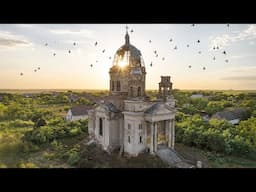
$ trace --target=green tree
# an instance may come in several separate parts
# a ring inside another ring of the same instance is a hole
[[[223,102],[217,101],[210,101],[207,105],[205,109],[206,111],[209,115],[213,115],[215,113],[219,111],[222,111],[224,109],[224,105]]]
[[[39,119],[38,119],[34,126],[36,128],[37,128],[47,125],[47,121],[46,123],[45,119],[41,118]]]

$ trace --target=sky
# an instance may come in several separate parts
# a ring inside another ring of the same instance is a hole
[[[112,65],[115,52],[125,43],[126,24],[0,24],[0,89],[109,89],[109,69]],[[130,39],[130,43],[141,51],[146,67],[146,89],[158,89],[158,84],[162,75],[172,76],[173,88],[182,89],[213,89],[256,90],[256,24],[230,24],[228,28],[227,24],[192,24],[128,24]],[[154,50],[158,51],[158,58],[155,57]],[[218,50],[212,48],[219,46]],[[222,53],[226,50],[226,55]],[[40,70],[35,71],[40,66]],[[94,45],[97,40],[97,46]]]

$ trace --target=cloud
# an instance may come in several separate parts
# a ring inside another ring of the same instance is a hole
[[[34,26],[30,24],[17,24],[18,27],[30,28]]]
[[[55,34],[64,35],[78,35],[83,36],[89,38],[94,38],[93,32],[90,30],[84,29],[78,30],[80,29],[72,29],[74,30],[66,29],[50,29],[50,32]]]
[[[234,67],[229,69],[229,72],[236,72],[248,74],[249,73],[253,73],[254,74],[255,73],[256,75],[256,66],[242,66],[238,67]]]
[[[0,37],[0,45],[5,46],[7,46],[11,47],[21,44],[21,45],[24,44],[28,44],[28,42],[20,40],[11,39],[7,39],[3,38]]]
[[[256,81],[256,75],[251,75],[253,76],[234,76],[224,77],[220,79],[223,80],[244,80],[249,81],[247,80],[252,81]]]
[[[251,41],[250,40],[249,45],[255,45],[255,41]]]
[[[241,32],[237,32],[237,31],[232,34],[233,35],[228,34],[224,34],[220,36],[218,36],[214,38],[210,38],[210,50],[212,50],[212,47],[215,46],[219,46],[221,48],[229,46],[230,44],[238,41],[249,40],[256,39],[256,25],[249,25],[248,28]]]
[[[7,31],[0,31],[0,46],[9,47],[24,46],[28,46],[32,44],[24,38],[20,36],[16,35],[13,34]]]

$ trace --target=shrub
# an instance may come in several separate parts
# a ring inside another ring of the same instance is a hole
[[[40,128],[39,127],[47,125],[46,121],[44,120],[46,119],[41,118],[36,121],[38,122],[36,122],[34,127],[36,128]]]
[[[30,162],[25,163],[23,162],[19,162],[17,165],[18,168],[38,168],[34,163]]]
[[[30,127],[34,126],[34,123],[31,121],[26,121],[18,119],[15,120],[10,122],[9,125],[9,126],[14,127]]]
[[[6,165],[0,162],[0,168],[8,168]]]
[[[80,160],[80,156],[79,151],[80,151],[80,147],[79,145],[75,145],[75,146],[63,154],[62,157],[63,158],[67,159],[68,164],[72,165],[76,165]]]

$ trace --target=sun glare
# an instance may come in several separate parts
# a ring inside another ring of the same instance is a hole
[[[123,68],[124,67],[128,64],[127,63],[125,60],[122,60],[118,62],[118,65]]]

